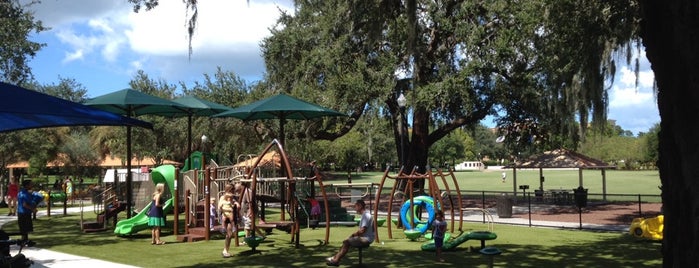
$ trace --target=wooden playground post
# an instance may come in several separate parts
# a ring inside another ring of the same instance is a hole
[[[327,245],[329,242],[330,215],[329,212],[328,201],[327,196],[324,185],[322,181],[322,177],[318,171],[316,169],[315,174],[315,180],[317,180],[319,184],[323,198],[324,203],[325,207],[325,215],[326,222],[325,227],[326,231],[325,236],[324,245]]]
[[[437,175],[441,178],[443,183],[445,186],[446,193],[448,194],[448,197],[450,204],[452,218],[451,216],[451,232],[454,232],[454,223],[455,219],[454,218],[455,212],[454,207],[453,200],[451,197],[451,190],[441,169],[437,171]],[[441,197],[441,193],[439,193],[440,195]],[[459,207],[460,209],[460,204]]]
[[[378,188],[375,198],[376,198],[373,218],[376,220],[378,216],[379,203],[381,199],[381,192],[391,166],[387,166]],[[389,199],[388,213],[387,217],[389,234],[389,238],[391,238],[391,213],[392,195]],[[378,227],[374,223],[375,238],[376,242],[380,242],[378,234]],[[327,209],[327,200],[326,202],[326,211]],[[327,243],[327,234],[326,236],[326,245]]]
[[[204,168],[204,177],[205,175],[204,182],[205,199],[204,208],[204,231],[205,241],[209,241],[210,237],[210,227],[211,229],[209,211],[211,203],[210,198],[210,171],[208,168]]]
[[[397,181],[403,172],[403,168],[401,167],[399,171],[398,175],[395,179],[390,196],[389,195],[388,215],[388,219],[389,223],[388,228],[388,235],[389,239],[392,239],[391,222],[392,209],[394,198],[395,191],[397,187],[398,183],[398,181]],[[379,190],[379,194],[382,190],[383,184],[384,179],[387,177],[389,177],[388,174],[390,167],[387,167],[385,174],[380,187]],[[397,222],[400,222],[400,214],[399,217],[399,221]],[[378,205],[378,201],[380,200],[377,200],[377,207]]]
[[[66,216],[67,214],[67,200],[68,198],[66,190],[64,190],[63,193],[64,193],[63,208],[63,212],[64,214],[62,215]]]
[[[47,208],[47,216],[50,217],[51,215],[51,202],[52,204],[51,195],[51,190],[48,191],[48,195],[49,199],[48,197]]]
[[[189,234],[189,230],[190,212],[190,195],[191,193],[189,189],[187,189],[185,195],[185,229],[184,233],[187,234]]]
[[[462,231],[463,223],[463,210],[461,210],[462,202],[462,195],[456,178],[454,174],[454,170],[453,169],[449,169],[449,174],[451,177],[455,187],[456,193],[457,191],[457,200],[459,207],[459,221],[460,223],[458,231]],[[453,227],[452,230],[453,232]]]

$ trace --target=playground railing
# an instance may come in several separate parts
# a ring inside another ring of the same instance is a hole
[[[653,217],[663,212],[656,209],[661,202],[661,195],[641,194],[615,194],[587,193],[583,207],[579,207],[573,191],[571,191],[571,198],[564,201],[557,199],[548,199],[532,191],[520,192],[517,196],[513,196],[511,192],[487,191],[462,191],[462,200],[461,209],[469,208],[486,210],[492,214],[497,214],[498,202],[504,195],[513,201],[514,218],[520,218],[528,221],[523,224],[531,226],[566,228],[560,225],[547,225],[545,221],[536,221],[532,219],[532,214],[536,214],[536,210],[547,210],[549,215],[554,215],[562,213],[568,213],[572,210],[579,211],[578,224],[569,228],[582,229],[595,229],[604,230],[615,229],[601,224],[583,224],[589,221],[586,217],[588,213],[582,213],[583,210],[590,211],[595,206],[620,204],[635,207],[633,213],[625,216],[632,217]],[[494,223],[522,224],[524,223],[505,219],[509,217],[495,217]],[[618,229],[630,225],[630,221],[617,224]],[[486,224],[489,220],[484,212],[482,222]]]

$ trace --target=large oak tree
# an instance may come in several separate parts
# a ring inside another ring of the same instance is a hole
[[[696,122],[699,117],[699,84],[698,76],[699,72],[699,6],[696,1],[685,0],[673,1],[659,1],[645,0],[641,2],[642,10],[642,36],[648,58],[655,75],[658,89],[658,103],[661,119],[659,138],[659,166],[662,185],[662,195],[665,220],[663,247],[663,267],[699,267],[699,164],[699,126]]]
[[[699,6],[692,0],[665,1],[649,0],[627,1],[552,1],[544,1],[547,7],[529,9],[529,16],[556,18],[548,21],[551,30],[556,26],[567,27],[561,39],[544,41],[554,53],[542,54],[551,64],[546,72],[538,73],[536,81],[547,81],[549,91],[529,91],[528,95],[505,95],[513,102],[501,104],[504,109],[521,106],[522,114],[507,113],[507,117],[520,116],[529,117],[524,108],[539,104],[563,124],[547,124],[550,131],[565,133],[569,126],[571,110],[579,113],[584,125],[589,111],[599,124],[605,116],[606,96],[603,86],[604,74],[614,73],[615,63],[609,56],[612,49],[632,38],[640,17],[642,26],[641,34],[648,58],[655,73],[661,122],[659,163],[666,220],[663,251],[664,267],[699,267],[699,170],[695,167],[699,159],[697,139],[699,128],[694,124],[699,113],[696,75],[699,64],[697,57]],[[315,55],[287,50],[276,56],[290,64],[309,65],[308,77],[304,77],[302,70],[288,74],[294,79],[310,78],[313,89],[331,79],[325,73],[311,72],[313,67],[335,67],[340,78],[334,83],[343,86],[353,78],[360,89],[367,89],[362,79],[379,88],[353,95],[360,100],[371,94],[386,101],[386,106],[394,121],[398,120],[395,99],[399,90],[427,91],[429,98],[413,93],[412,99],[414,131],[419,130],[412,140],[411,151],[420,159],[431,142],[451,127],[462,124],[443,124],[430,134],[422,128],[434,112],[442,112],[438,118],[448,122],[468,121],[463,112],[454,114],[443,111],[459,111],[448,105],[433,107],[425,105],[431,99],[453,98],[456,103],[465,102],[463,111],[491,113],[496,106],[467,106],[478,103],[485,104],[498,94],[484,95],[483,102],[468,102],[468,95],[446,90],[444,95],[424,89],[433,88],[453,88],[450,83],[465,89],[464,81],[433,84],[431,77],[449,69],[449,65],[425,64],[424,57],[444,49],[464,48],[492,55],[508,55],[505,50],[495,53],[486,46],[498,38],[487,28],[476,25],[501,25],[516,15],[493,16],[484,5],[498,5],[502,8],[518,8],[536,1],[471,1],[467,2],[440,1],[444,6],[441,20],[429,15],[430,8],[416,0],[397,1],[379,0],[348,4],[331,1],[334,7],[330,8],[317,1],[296,1],[301,6],[316,6],[318,13],[308,12],[308,24],[295,22],[300,34],[305,26],[312,34],[343,36],[349,31],[366,33],[343,39],[346,45],[356,46],[355,54],[332,53],[332,48],[342,50],[344,44],[327,39],[320,43],[306,42],[307,35],[300,35],[296,41],[289,35],[287,41],[295,44],[319,45]],[[462,47],[463,43],[445,33],[460,29],[449,23],[449,18],[458,18],[477,27],[467,27],[464,34],[472,34],[471,47]],[[380,76],[381,68],[366,68],[367,65],[387,64],[383,71],[408,71],[412,74],[410,86],[403,86],[398,79],[392,88],[389,77]],[[474,72],[467,76],[471,87],[480,78],[493,78],[480,87],[495,89],[494,83],[505,77],[489,77],[484,73]],[[339,21],[321,31],[310,22],[326,20],[325,13],[336,15]],[[445,56],[443,63],[454,63],[461,59],[478,60],[477,55],[465,53],[455,57]],[[293,81],[277,81],[280,90],[292,90]],[[347,110],[353,110],[355,120],[362,113],[359,105],[347,105]],[[510,82],[511,91],[518,91],[531,85]],[[335,92],[330,99],[337,101],[350,99]],[[422,28],[427,21],[447,28]],[[509,70],[523,67],[512,62],[503,66]],[[158,0],[128,0],[137,3],[152,3]],[[532,57],[520,62],[530,68]],[[293,29],[293,16],[284,18]],[[536,28],[537,33],[551,33],[545,28]],[[541,103],[526,100],[532,99],[550,99]],[[468,6],[474,7],[473,12],[458,13],[453,11],[469,11]],[[335,57],[319,57],[322,51]],[[347,69],[364,71],[344,74]],[[362,15],[374,16],[374,19],[362,19]],[[407,131],[395,129],[396,136]],[[393,57],[385,55],[388,51],[396,52]],[[397,28],[408,27],[407,34]],[[196,1],[188,0],[184,2],[196,5]],[[367,42],[367,40],[380,40],[386,42]],[[345,88],[352,97],[352,88]],[[390,67],[390,63],[404,68]],[[516,31],[527,31],[519,26]],[[524,44],[535,46],[536,42]],[[568,61],[571,65],[559,64]],[[559,94],[540,94],[544,92]]]
[[[457,128],[476,125],[488,115],[496,116],[513,153],[564,146],[575,147],[580,129],[584,129],[590,117],[596,122],[605,122],[607,101],[604,80],[615,72],[614,56],[628,52],[626,45],[634,33],[635,25],[621,23],[625,20],[633,21],[634,9],[622,7],[627,1],[608,3],[569,1],[522,1],[514,4],[510,1],[297,1],[295,14],[283,14],[269,36],[262,44],[271,89],[302,96],[351,114],[342,127],[330,125],[327,132],[316,133],[317,137],[329,138],[344,135],[362,115],[366,107],[379,105],[392,122],[398,156],[407,156],[402,162],[409,170],[413,165],[425,170],[430,146]],[[407,111],[403,114],[396,100],[403,93],[408,99]],[[583,128],[579,127],[575,117],[582,118]]]

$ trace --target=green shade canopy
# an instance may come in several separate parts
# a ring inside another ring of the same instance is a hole
[[[125,89],[107,94],[89,100],[84,104],[114,113],[129,116],[151,115],[172,116],[187,116],[187,107],[178,103],[162,98],[154,96],[132,89]]]
[[[308,102],[282,93],[277,95],[242,106],[229,111],[214,115],[214,117],[233,117],[241,119],[245,121],[264,119],[281,119],[304,120],[328,116],[346,116],[345,114]]]
[[[234,117],[245,121],[265,119],[280,119],[280,143],[284,145],[284,124],[286,119],[297,120],[304,120],[329,116],[347,116],[342,113],[281,93],[277,95],[254,102],[250,104],[239,107],[232,110],[214,115],[214,117]]]
[[[132,89],[124,89],[116,92],[106,94],[89,100],[84,104],[100,109],[114,113],[124,115],[128,117],[144,115],[179,116],[184,116],[188,114],[187,107],[175,102],[169,100],[154,96]],[[126,185],[127,218],[131,218],[133,201],[132,190],[132,172],[127,172]],[[131,161],[132,157],[131,146],[131,126],[127,126],[127,170],[131,171]]]
[[[189,115],[196,116],[210,116],[224,112],[232,110],[233,108],[217,103],[209,101],[193,96],[183,96],[172,101],[186,107],[185,109]]]

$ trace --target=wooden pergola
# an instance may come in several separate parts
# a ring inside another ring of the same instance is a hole
[[[517,161],[503,168],[513,168],[513,194],[516,196],[518,192],[517,177],[517,169],[538,169],[539,173],[540,183],[539,190],[544,191],[543,169],[548,168],[577,168],[579,172],[579,187],[583,187],[583,170],[588,169],[597,169],[601,170],[602,180],[602,188],[603,200],[606,200],[606,169],[616,169],[616,166],[607,164],[606,162],[586,156],[576,152],[565,149],[555,149],[557,150],[547,151],[541,154],[535,155],[521,162]]]

